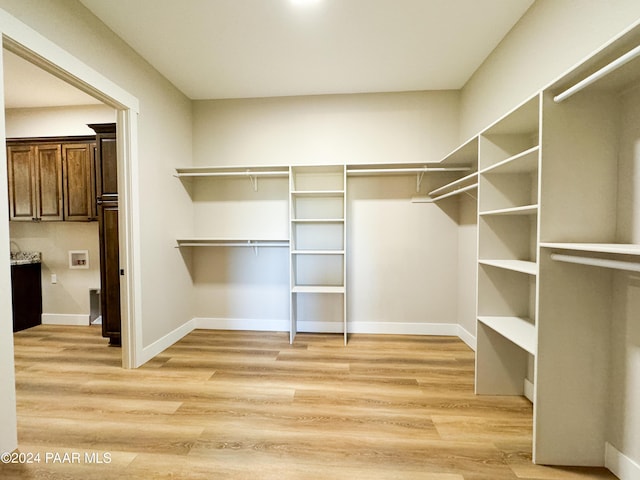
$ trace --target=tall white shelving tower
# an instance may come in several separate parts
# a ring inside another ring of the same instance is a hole
[[[291,272],[290,339],[292,343],[298,330],[312,331],[343,332],[345,345],[347,340],[346,284],[346,169],[344,165],[334,166],[310,166],[290,167],[290,264]]]

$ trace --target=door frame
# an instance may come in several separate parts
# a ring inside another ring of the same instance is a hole
[[[125,270],[121,280],[122,356],[122,367],[135,368],[143,364],[141,321],[141,282],[138,171],[138,126],[139,100],[116,84],[5,11],[0,8],[0,34],[5,48],[82,91],[96,98],[117,111],[118,188],[120,193],[119,237],[120,268]],[[7,276],[10,270],[8,228],[4,238],[0,239],[0,274]],[[7,185],[6,168],[0,168],[0,185]],[[4,112],[4,85],[1,81],[0,107]],[[0,195],[0,209],[6,210],[6,195]],[[1,148],[0,161],[6,166],[6,150]],[[5,127],[0,132],[1,143],[6,142]],[[3,74],[2,55],[0,51],[0,74]],[[11,315],[0,315],[10,324]],[[8,331],[6,324],[0,332]]]

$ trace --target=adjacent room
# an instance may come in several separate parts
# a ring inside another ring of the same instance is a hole
[[[201,0],[0,0],[5,156],[0,181],[8,193],[0,196],[0,327],[0,478],[18,478],[330,478],[478,480],[483,479],[640,479],[640,471],[640,133],[640,3],[628,0]]]

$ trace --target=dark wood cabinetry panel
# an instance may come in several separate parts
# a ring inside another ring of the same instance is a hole
[[[96,147],[95,154],[97,199],[99,228],[101,291],[102,331],[103,337],[108,337],[111,345],[121,345],[120,280],[118,216],[117,157],[116,132],[116,124],[93,124],[88,126],[96,131]]]
[[[9,181],[9,193],[10,221],[88,221],[97,220],[96,204],[95,173],[93,150],[94,136],[80,137],[47,137],[7,139],[7,161]]]
[[[13,331],[16,332],[41,324],[42,306],[41,263],[35,263],[37,264],[11,265],[12,296],[13,316]]]
[[[9,145],[7,151],[7,162],[9,181],[9,193],[10,219],[14,221],[58,221],[63,220],[62,196],[62,165],[61,146],[57,144],[48,144],[30,145]]]
[[[37,218],[41,221],[60,221],[64,219],[62,206],[63,202],[62,189],[62,165],[61,146],[58,144],[50,145],[38,145],[35,149],[36,154],[35,159],[36,186],[35,190],[37,197]]]
[[[36,217],[35,192],[34,147],[26,145],[20,145],[16,146],[9,146],[7,150],[10,220],[17,221],[33,221]]]
[[[96,202],[94,157],[92,144],[62,144],[64,191],[64,217],[66,221],[86,221],[97,220]]]

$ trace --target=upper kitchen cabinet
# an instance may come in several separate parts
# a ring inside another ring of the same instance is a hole
[[[61,144],[50,144],[34,145],[24,144],[7,146],[10,220],[17,221],[58,221],[63,220],[62,165]]]
[[[97,220],[96,201],[96,178],[94,144],[86,143],[71,143],[62,145],[63,170],[64,216],[65,221],[90,221]]]
[[[10,221],[97,221],[96,204],[96,180],[94,160],[94,136],[70,137],[13,139],[7,141]]]

